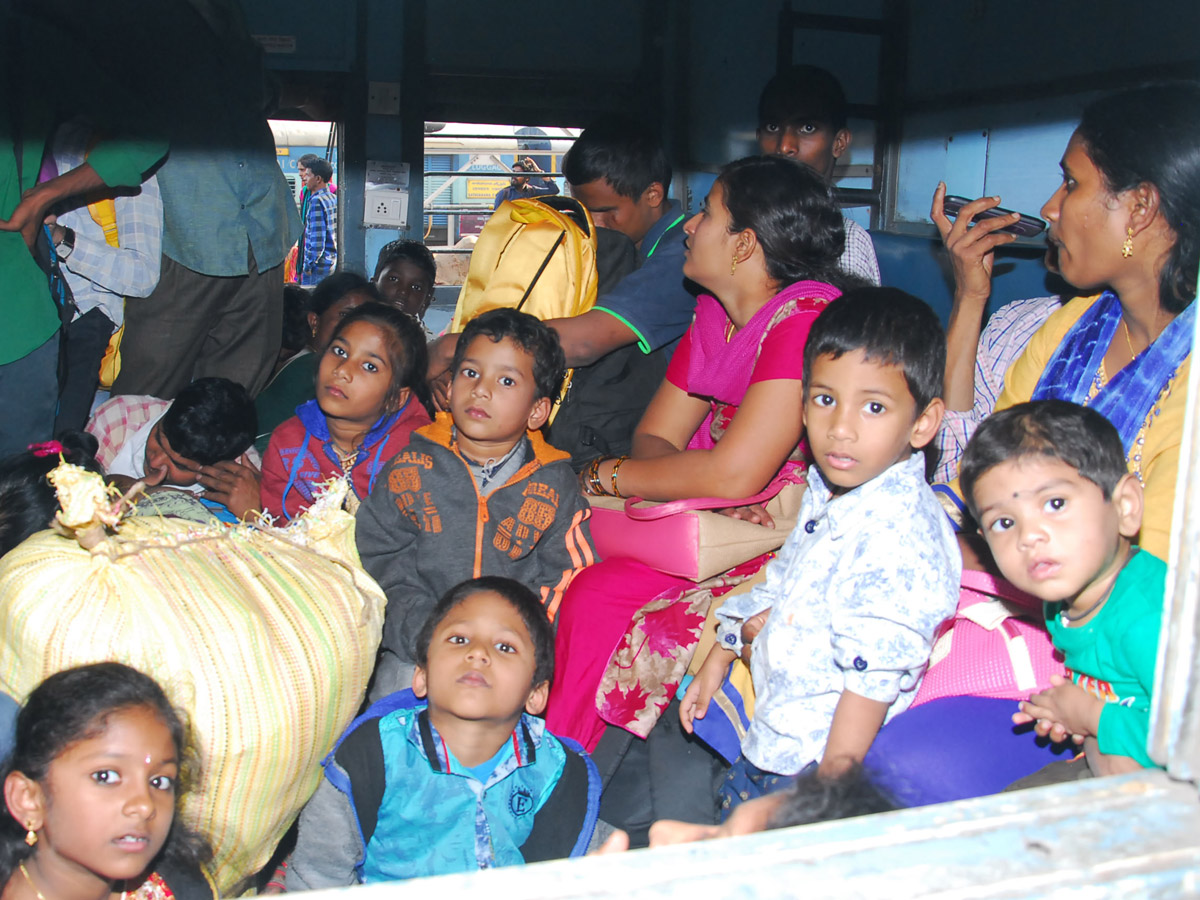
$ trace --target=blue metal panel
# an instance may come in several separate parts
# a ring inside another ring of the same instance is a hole
[[[1136,4],[1090,0],[978,0],[960,2],[923,0],[905,4],[909,17],[909,68],[907,88],[908,100],[920,100],[953,92],[1021,85],[1109,71],[1114,68],[1166,64],[1196,60],[1196,37],[1200,30],[1200,5],[1190,0],[1141,0]],[[1030,107],[1042,104],[1045,97],[1030,98]]]
[[[1096,95],[1091,93],[1044,100],[1035,107],[1023,104],[996,104],[911,116],[907,121],[899,155],[900,165],[896,211],[897,222],[928,222],[930,199],[938,181],[945,180],[950,193],[973,198],[985,195],[1000,195],[1004,206],[1035,216],[1060,181],[1059,161],[1084,106]]]
[[[249,31],[265,45],[264,63],[269,68],[288,70],[327,71],[348,71],[353,63],[357,4],[348,2],[329,2],[325,0],[244,0],[243,5]]]
[[[1077,123],[1082,107],[1091,96],[1072,98],[1068,101],[1056,104],[1043,103],[1033,110],[1023,109],[1023,121],[998,126],[992,129],[988,156],[986,193],[1002,195],[1004,206],[1037,216],[1041,207],[1057,187],[1061,179],[1059,162]]]
[[[899,151],[899,176],[897,180],[896,217],[898,222],[929,223],[930,200],[938,181],[946,181],[949,193],[974,198],[982,195],[986,184],[988,138],[985,128],[955,123],[953,114],[938,114],[912,118],[906,128],[906,136]]]
[[[653,850],[456,875],[405,884],[402,890],[449,900],[477,900],[481,893],[496,897],[688,900],[710,897],[750,898],[803,897],[807,900],[862,898],[1042,898],[1119,897],[1156,898],[1194,896],[1200,887],[1200,804],[1190,786],[1170,782],[1161,771],[1134,776],[1096,780],[955,803]],[[353,887],[353,900],[379,900],[397,895],[396,885]],[[312,900],[333,900],[343,891],[312,894]]]

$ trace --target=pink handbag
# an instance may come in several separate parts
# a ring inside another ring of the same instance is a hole
[[[671,501],[648,505],[640,498],[588,497],[592,507],[590,527],[595,547],[601,558],[621,557],[634,559],[666,574],[700,582],[781,546],[796,523],[805,485],[803,472],[790,469],[776,476],[761,493],[737,501],[724,498],[699,498]],[[775,520],[775,527],[771,528],[722,515],[708,510],[765,502],[768,511]]]
[[[1027,699],[1031,694],[1050,687],[1050,675],[1065,674],[1066,670],[1042,622],[1042,603],[1004,580],[980,571],[963,569],[960,596],[956,614],[942,626],[935,640],[928,668],[911,707],[939,698],[964,695],[1017,700]]]

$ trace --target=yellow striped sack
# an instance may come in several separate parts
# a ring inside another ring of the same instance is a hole
[[[187,822],[212,840],[215,877],[222,893],[229,893],[266,864],[277,843],[319,783],[319,763],[354,716],[362,700],[380,638],[385,598],[378,586],[349,558],[336,559],[303,547],[295,534],[240,527],[200,526],[180,520],[129,518],[89,552],[69,537],[48,530],[34,536],[0,560],[0,688],[22,701],[43,678],[66,667],[114,659],[153,675],[190,719],[200,770],[181,810]],[[311,542],[345,546],[347,528],[343,522]]]

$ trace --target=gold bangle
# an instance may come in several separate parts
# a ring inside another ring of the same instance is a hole
[[[619,490],[617,483],[617,478],[619,470],[624,462],[629,458],[627,454],[617,458],[610,476],[610,480],[613,496],[623,499],[623,496]]]
[[[605,457],[597,457],[590,465],[587,471],[587,482],[590,489],[590,493],[595,496],[604,496],[605,492],[599,478],[599,466]]]

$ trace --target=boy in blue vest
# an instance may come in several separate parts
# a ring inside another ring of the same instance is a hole
[[[1013,789],[1154,767],[1146,749],[1167,567],[1164,562],[1133,543],[1141,527],[1143,504],[1141,483],[1127,468],[1124,449],[1116,429],[1101,413],[1064,401],[1048,400],[1019,404],[983,420],[964,453],[959,482],[1001,573],[1016,586],[1044,601],[1046,628],[1070,671],[1070,678],[1052,676],[1052,687],[1023,702],[1012,720],[1019,725],[1034,722],[1037,733],[1060,741],[1071,735],[1086,751],[1080,759],[1053,763],[1013,785]]]
[[[316,889],[474,870],[583,855],[595,828],[600,776],[577,743],[551,735],[538,715],[544,710],[553,673],[554,640],[545,609],[529,589],[510,579],[491,576],[465,581],[443,596],[421,630],[412,689],[387,696],[354,722],[323,763],[326,775],[300,817],[297,843],[287,876],[288,890]]]

